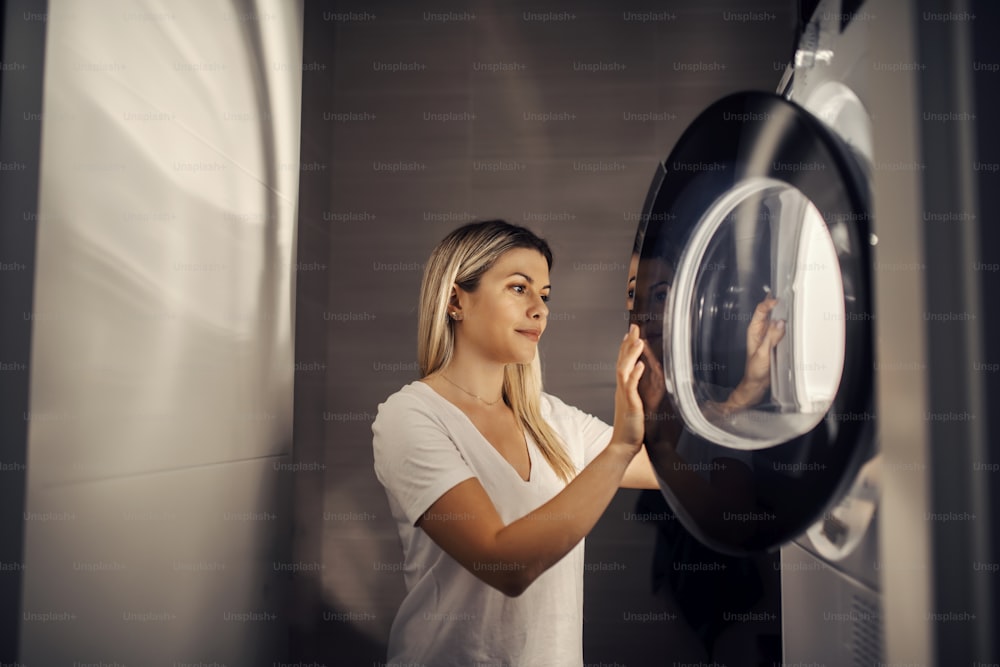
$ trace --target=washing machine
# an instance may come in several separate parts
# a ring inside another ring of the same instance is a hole
[[[875,416],[873,262],[877,241],[871,215],[872,123],[866,104],[868,16],[860,3],[822,0],[803,29],[795,56],[774,92],[754,91],[729,95],[707,108],[693,121],[657,169],[645,202],[636,240],[638,259],[631,320],[640,326],[647,369],[639,386],[646,415],[646,445],[664,496],[687,530],[711,548],[738,556],[781,549],[783,660],[792,664],[874,664],[882,660],[876,517],[879,463]]]

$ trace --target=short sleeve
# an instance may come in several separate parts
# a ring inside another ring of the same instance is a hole
[[[573,432],[579,439],[583,447],[584,459],[583,466],[589,465],[606,447],[610,443],[613,430],[612,426],[600,419],[575,407],[568,405],[561,400],[549,394],[543,394],[549,405],[549,413],[547,417],[550,421],[562,424],[564,428]]]
[[[585,445],[585,465],[589,465],[607,446],[611,440],[613,427],[602,420],[575,407],[569,408],[576,412],[576,416]]]
[[[395,393],[379,406],[377,415],[372,425],[373,437],[374,465],[377,478],[397,502],[412,526],[433,503],[457,484],[475,475],[439,419],[418,398],[400,393]]]

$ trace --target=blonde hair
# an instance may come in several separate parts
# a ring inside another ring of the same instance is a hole
[[[421,377],[425,377],[447,365],[452,357],[455,341],[455,322],[448,317],[447,310],[454,284],[471,293],[477,289],[481,278],[505,252],[517,248],[535,249],[542,254],[551,269],[552,254],[548,244],[529,230],[500,220],[465,224],[447,235],[433,251],[426,266],[421,287],[418,323],[418,361]],[[542,384],[540,360],[537,353],[529,364],[507,364],[504,369],[503,399],[512,410],[517,421],[527,430],[551,467],[564,482],[569,482],[577,471],[558,436],[542,417],[540,406]]]

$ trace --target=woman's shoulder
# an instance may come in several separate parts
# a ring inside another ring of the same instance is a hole
[[[563,417],[573,414],[578,409],[568,404],[557,396],[543,391],[541,394],[540,404],[540,408],[542,415],[545,419]]]
[[[451,431],[451,421],[445,408],[436,400],[434,390],[421,381],[414,381],[391,394],[378,406],[376,414],[371,426],[377,451],[382,447],[392,448],[405,442],[412,442],[415,437],[437,437]]]
[[[402,420],[408,423],[423,422],[430,422],[446,430],[456,419],[458,408],[456,408],[427,384],[420,380],[415,380],[388,396],[379,406],[374,421],[384,423]]]
[[[557,421],[570,421],[582,424],[588,423],[593,420],[599,419],[592,414],[576,406],[567,403],[555,395],[542,392],[542,399],[540,404],[542,415],[546,420]]]
[[[378,405],[376,421],[384,421],[405,416],[411,417],[416,413],[439,419],[441,415],[441,406],[435,398],[435,392],[424,382],[418,380],[405,385],[395,392],[389,395],[383,402]]]

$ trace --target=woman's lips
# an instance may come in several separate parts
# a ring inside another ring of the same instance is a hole
[[[538,342],[540,338],[541,332],[537,330],[517,330],[517,334],[518,333],[527,337],[533,341]]]

